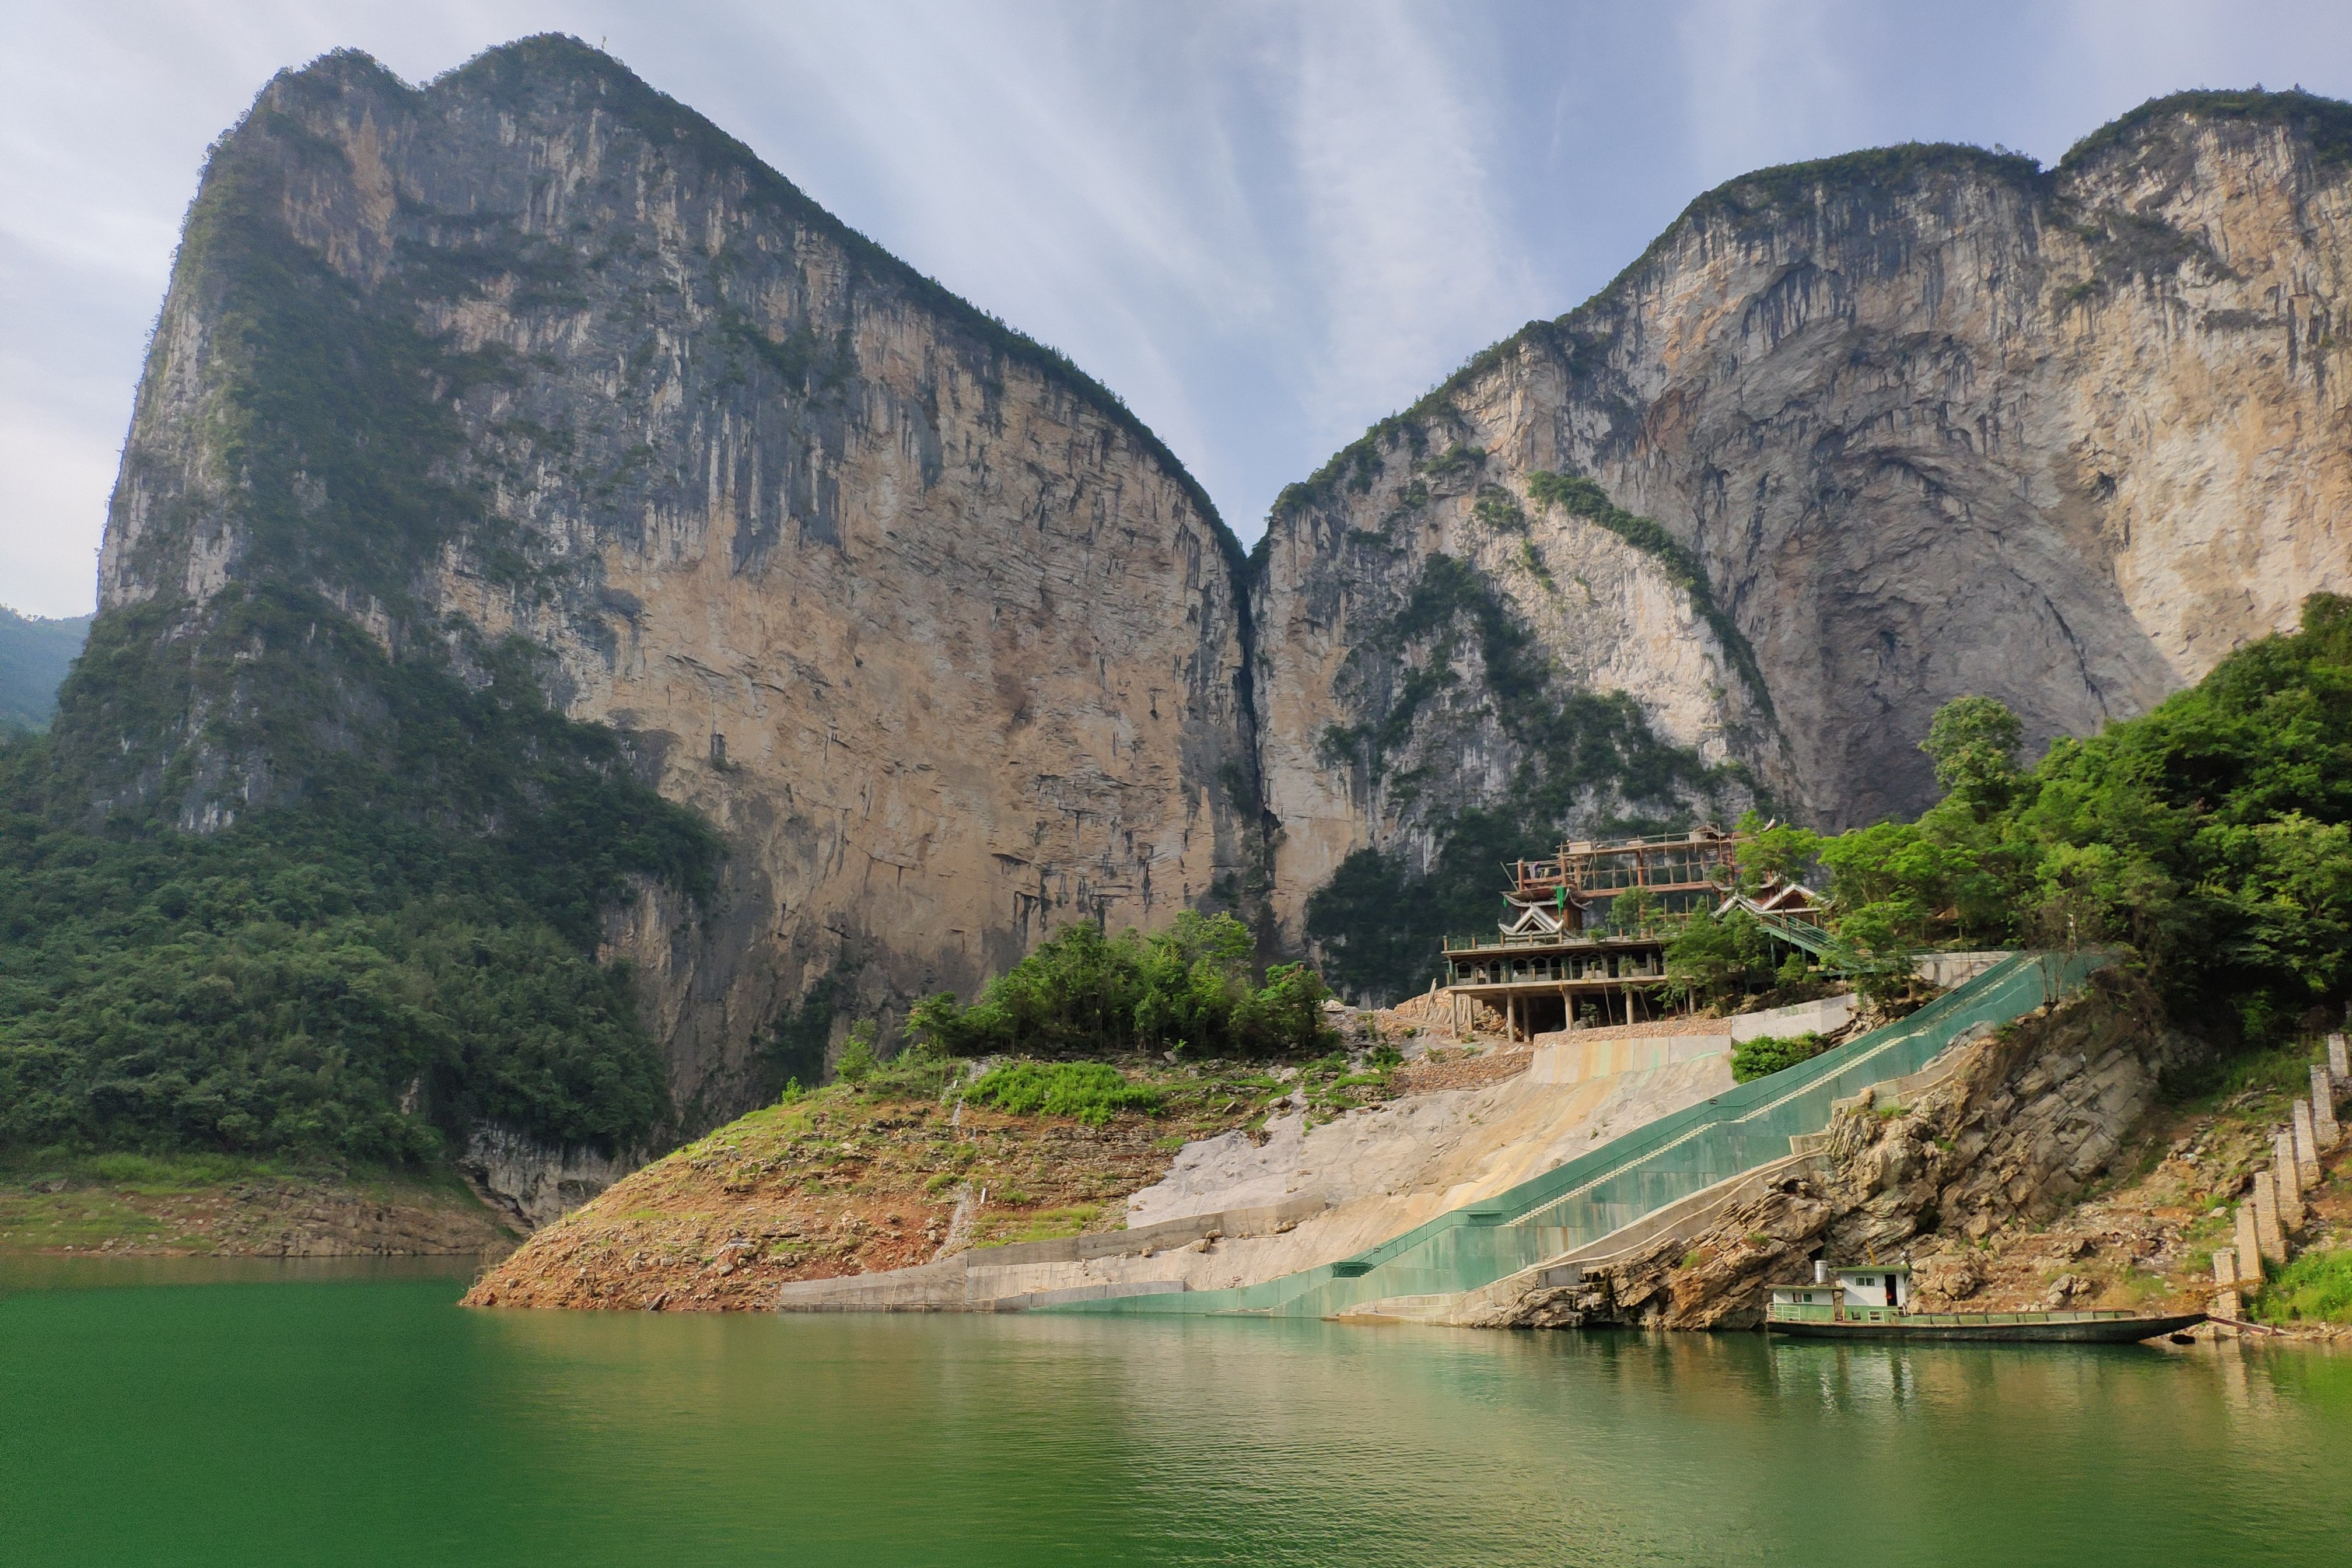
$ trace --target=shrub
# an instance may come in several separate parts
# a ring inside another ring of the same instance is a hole
[[[875,1028],[869,1021],[852,1026],[835,1067],[835,1073],[840,1081],[853,1086],[862,1084],[873,1076],[877,1064],[873,1047]]]
[[[1839,932],[1864,951],[1890,956],[1941,942],[2118,949],[2147,975],[2179,1016],[2236,1034],[2241,1046],[2261,1050],[2336,1016],[2352,990],[2352,601],[2322,593],[2305,601],[2299,631],[2246,644],[2191,688],[2089,740],[2060,739],[2032,770],[2016,768],[2019,725],[1996,701],[1963,697],[1938,712],[1926,745],[1948,795],[1912,823],[1885,822],[1824,842],[1820,858],[1831,868]]]
[[[1791,1037],[1759,1037],[1739,1044],[1733,1052],[1731,1064],[1735,1081],[1743,1084],[1810,1060],[1829,1048],[1819,1033],[1808,1032]]]
[[[1130,929],[1110,938],[1088,922],[1066,928],[987,986],[969,1006],[945,993],[919,1003],[909,1015],[909,1028],[923,1043],[953,1055],[1096,1056],[1141,1049],[1231,1057],[1269,1056],[1325,1048],[1335,1037],[1320,1009],[1329,994],[1318,973],[1302,963],[1273,966],[1260,986],[1253,984],[1254,939],[1246,927],[1228,914],[1207,916],[1187,911],[1171,930],[1147,935]]]
[[[2340,1323],[2352,1321],[2352,1247],[2310,1250],[2294,1259],[2263,1290],[2255,1308],[2258,1317],[2270,1321],[2316,1321]]]
[[[1122,1110],[1155,1115],[1164,1101],[1159,1089],[1129,1082],[1116,1068],[1098,1062],[1042,1062],[1024,1060],[992,1068],[964,1092],[964,1099],[1015,1114],[1066,1115],[1090,1126],[1103,1125]]]
[[[1675,995],[1703,1001],[1716,1001],[1736,996],[1756,984],[1769,984],[1773,973],[1771,939],[1762,923],[1746,910],[1736,908],[1724,916],[1704,909],[1692,916],[1664,950],[1666,972]]]

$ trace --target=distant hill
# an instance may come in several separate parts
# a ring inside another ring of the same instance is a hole
[[[25,616],[0,606],[0,731],[18,727],[45,728],[55,710],[57,691],[73,660],[81,651],[92,625],[93,616],[55,619]]]

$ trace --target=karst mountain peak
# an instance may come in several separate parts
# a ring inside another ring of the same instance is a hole
[[[699,1126],[770,1089],[765,1064],[939,990],[967,991],[1070,920],[1157,927],[1194,908],[1241,912],[1270,955],[1316,950],[1344,985],[1375,995],[1425,980],[1425,946],[1499,855],[1570,835],[1769,813],[1841,826],[1922,805],[1934,787],[1917,745],[1942,701],[1985,692],[2018,712],[2033,744],[2141,711],[2351,576],[2336,316],[2352,214],[2352,108],[2300,94],[2179,94],[2091,135],[2053,168],[1979,148],[1905,146],[1749,174],[1705,195],[1591,301],[1510,337],[1284,493],[1248,556],[1179,461],[1110,391],[845,226],[724,132],[576,39],[532,37],[416,88],[348,51],[276,77],[207,164],[147,364],[108,528],[92,679],[68,689],[56,751],[83,809],[210,831],[394,757],[433,705],[416,681],[479,691],[501,669],[615,746],[610,763],[707,822],[722,849],[705,890],[639,867],[599,915],[603,953],[630,960],[683,1121]]]

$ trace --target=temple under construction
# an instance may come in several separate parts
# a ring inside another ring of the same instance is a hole
[[[1768,881],[1743,891],[1738,856],[1749,837],[1705,825],[1686,834],[1603,842],[1567,841],[1551,858],[1507,863],[1505,899],[1512,911],[1493,938],[1444,938],[1444,975],[1456,1034],[1467,1032],[1481,1004],[1502,1014],[1510,1039],[1584,1025],[1628,1023],[1664,1016],[1657,993],[1667,984],[1664,950],[1694,912],[1744,908],[1764,921],[1778,939],[1818,954],[1833,943],[1811,919],[1819,900],[1802,884]]]

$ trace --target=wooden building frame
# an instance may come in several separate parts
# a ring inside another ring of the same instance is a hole
[[[1506,900],[1515,911],[1492,938],[1445,938],[1443,948],[1453,1033],[1466,1038],[1481,1003],[1503,1014],[1509,1040],[1528,1041],[1539,1032],[1573,1026],[1579,1006],[1592,1003],[1607,1023],[1629,1023],[1664,1016],[1658,994],[1667,984],[1664,952],[1682,914],[1720,905],[1737,887],[1738,848],[1747,837],[1707,825],[1686,834],[1605,842],[1569,841],[1549,859],[1506,863]],[[1590,929],[1613,898],[1638,887],[1657,899],[1667,920],[1633,932]]]

